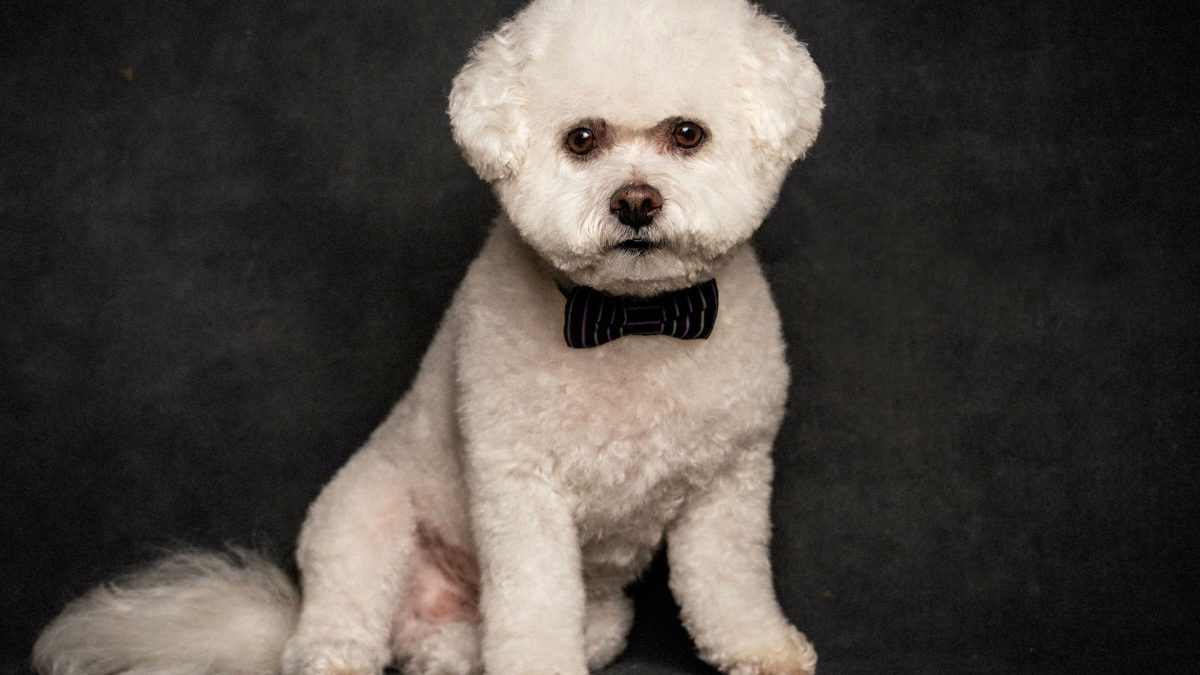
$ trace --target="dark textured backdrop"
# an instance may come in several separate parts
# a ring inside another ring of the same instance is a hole
[[[1185,672],[1198,657],[1197,574],[1190,556],[1197,520],[1197,217],[1196,22],[1168,4],[1049,0],[1026,2],[775,1],[764,3],[794,24],[828,79],[827,123],[810,157],[797,167],[756,240],[783,313],[794,375],[790,411],[778,443],[775,562],[781,602],[818,645],[825,673],[928,673]],[[516,1],[103,2],[70,7],[5,3],[0,48],[0,443],[3,455],[0,501],[0,672],[19,672],[35,633],[69,598],[167,543],[255,543],[287,559],[306,504],[403,391],[457,280],[480,243],[495,202],[456,155],[443,111],[450,79],[472,41],[518,5]],[[644,586],[633,648],[614,673],[708,672],[691,659],[657,569]]]

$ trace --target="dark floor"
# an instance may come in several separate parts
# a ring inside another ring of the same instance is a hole
[[[1193,673],[1200,646],[1194,543],[1198,515],[1198,170],[1196,25],[1183,4],[1044,0],[1004,2],[764,2],[795,25],[829,81],[825,128],[808,160],[798,165],[757,241],[784,318],[795,382],[777,451],[774,560],[781,603],[818,645],[824,673]],[[496,205],[453,148],[443,110],[450,79],[473,39],[517,6],[517,1],[173,2],[97,0],[88,4],[4,3],[0,25],[0,526],[0,673],[20,672],[36,632],[70,597],[166,544],[253,544],[286,561],[306,504],[403,391]],[[643,586],[630,653],[612,673],[701,673],[656,569]]]

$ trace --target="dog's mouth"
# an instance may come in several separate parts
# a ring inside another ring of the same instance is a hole
[[[618,242],[613,248],[636,255],[645,255],[659,248],[662,243],[651,240],[640,238],[630,238]]]

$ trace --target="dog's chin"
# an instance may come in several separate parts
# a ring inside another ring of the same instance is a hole
[[[621,239],[581,266],[569,265],[556,266],[572,283],[588,286],[613,295],[648,297],[689,287],[712,278],[733,254],[733,249],[714,256],[701,256],[682,254],[667,243],[648,238],[635,238]]]
[[[646,238],[635,237],[622,240],[613,246],[613,249],[633,255],[651,255],[663,246],[661,242]]]

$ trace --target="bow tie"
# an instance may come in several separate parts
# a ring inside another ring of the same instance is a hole
[[[563,291],[567,298],[565,310],[564,335],[567,345],[573,348],[585,348],[596,347],[626,335],[665,335],[683,339],[706,339],[711,333],[715,324],[718,302],[717,286],[714,279],[689,288],[649,298],[609,295],[585,286],[577,286],[568,291]]]

